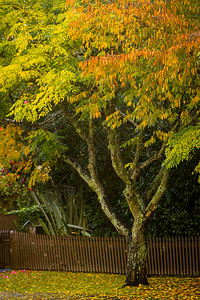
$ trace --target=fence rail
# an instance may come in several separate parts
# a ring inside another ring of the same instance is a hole
[[[10,235],[10,264],[13,269],[51,270],[78,272],[112,273],[117,274],[125,274],[126,270],[127,252],[128,246],[126,238],[122,237],[95,237],[65,236],[51,237],[44,235],[39,235],[13,231]],[[148,275],[189,275],[200,276],[200,237],[173,237],[169,238],[157,237],[155,238],[148,238],[147,243],[148,254],[147,263],[147,271]]]

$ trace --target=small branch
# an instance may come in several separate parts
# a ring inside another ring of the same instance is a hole
[[[139,174],[141,170],[142,170],[147,167],[154,162],[159,160],[162,156],[163,152],[164,154],[165,146],[166,146],[165,143],[163,143],[161,148],[159,152],[160,153],[157,153],[143,162],[138,165],[133,171],[131,175],[131,180],[135,182],[136,181]]]
[[[65,106],[64,108],[64,113],[67,117],[69,121],[76,131],[77,133],[80,137],[80,138],[86,142],[87,142],[87,138],[85,134],[82,129],[82,128],[78,123],[78,121],[74,119],[74,114],[73,116]]]
[[[125,118],[126,117],[129,123],[133,125],[135,127],[139,126],[138,125],[137,123],[130,118],[127,118],[127,115],[119,110],[116,106],[115,108],[115,111],[118,111],[120,116],[123,118]]]
[[[143,131],[141,131],[139,135],[139,139],[137,143],[136,151],[133,163],[133,167],[135,168],[138,164],[139,162],[141,149],[142,147],[142,143]]]
[[[73,159],[68,156],[65,156],[63,159],[66,163],[72,166],[78,173],[83,180],[90,186],[91,184],[91,177],[90,177],[88,172],[80,165],[78,161]]]
[[[159,172],[154,179],[146,189],[144,193],[144,194],[143,198],[149,200],[152,195],[156,190],[160,184],[162,179],[163,173],[163,168],[161,168]]]
[[[45,119],[44,121],[37,124],[37,125],[42,126],[47,125],[45,124],[50,123],[51,124],[54,119],[59,115],[62,115],[63,113],[63,111],[61,110],[58,111],[50,115],[50,117]]]

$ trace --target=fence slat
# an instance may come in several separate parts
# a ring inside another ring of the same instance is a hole
[[[189,257],[188,252],[188,239],[189,238],[185,237],[185,243],[186,257],[186,275],[189,275],[189,264],[188,255]]]
[[[189,274],[192,274],[192,252],[191,249],[192,251],[191,246],[192,246],[191,243],[191,238],[188,238],[188,244],[189,258]]]
[[[195,239],[195,262],[196,270],[195,275],[198,275],[200,272],[200,238],[199,240],[196,236]],[[199,248],[198,245],[198,240],[199,242]]]
[[[166,246],[165,239],[163,236],[162,240],[163,244],[162,252],[163,250],[163,260],[164,268],[163,266],[164,271],[164,275],[167,274],[167,267],[166,252]]]
[[[86,237],[82,237],[83,249],[83,261],[84,267],[83,265],[84,272],[87,272],[87,266],[88,262],[87,257],[88,257],[87,252]]]
[[[98,237],[95,237],[95,246],[96,260],[96,272],[99,273],[100,273],[100,253],[99,244]]]
[[[113,237],[113,244],[114,258],[114,272],[115,274],[119,274],[119,267],[118,260],[117,249],[117,245],[116,243],[117,239]]]
[[[99,248],[100,252],[99,250],[100,260],[100,271],[101,273],[105,273],[104,269],[105,267],[104,262],[104,258],[102,246],[102,241],[101,237],[98,237]]]
[[[119,237],[116,237],[115,242],[116,240],[116,245],[117,257],[118,273],[121,274],[122,272],[122,267],[121,262],[120,264],[121,258],[119,248]]]
[[[98,271],[97,260],[96,253],[96,249],[95,245],[96,247],[95,243],[96,245],[95,238],[91,239],[90,240],[92,245],[93,255],[93,272],[97,273]]]
[[[178,237],[178,249],[179,263],[179,275],[182,275],[183,274],[183,270],[182,257],[182,248],[181,239],[182,238]]]
[[[154,258],[153,251],[152,243],[152,239],[150,238],[146,241],[148,241],[149,255],[149,265],[150,267],[148,275],[152,274],[153,275],[155,273],[154,268],[154,260],[153,262]]]
[[[159,237],[158,240],[159,241],[158,248],[158,254],[160,258],[160,274],[162,275],[164,274],[163,261],[163,250],[162,241],[162,237]]]
[[[41,259],[39,260],[38,261],[38,268],[42,270],[45,270],[46,263],[45,260],[45,254],[44,245],[42,240],[41,235],[38,235],[38,239],[36,235],[35,234],[34,243],[34,253],[35,253],[37,248],[39,248],[38,254]],[[40,245],[40,247],[37,246],[38,242]]]
[[[158,263],[159,263],[157,259],[157,250],[156,252],[157,248],[156,245],[157,247],[157,236],[155,240],[153,244],[152,242],[153,248],[154,262],[155,274],[159,274],[158,269]],[[155,263],[156,260],[157,263]]]
[[[103,273],[106,273],[107,271],[106,257],[106,253],[104,241],[104,237],[101,237],[100,239],[101,243],[102,255],[102,259]]]

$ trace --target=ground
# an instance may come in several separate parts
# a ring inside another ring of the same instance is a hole
[[[68,272],[20,270],[16,271],[12,270],[12,271],[0,273],[0,299],[11,299],[15,300],[28,299],[40,300],[47,299],[51,300],[55,299],[78,300],[82,299],[86,300],[93,299],[106,300],[104,299],[117,300],[125,299],[134,300],[150,300],[155,299],[160,300],[164,299],[179,300],[200,300],[200,277],[170,277],[166,276],[150,277],[148,286],[130,287],[120,288],[123,286],[125,279],[124,275],[109,274],[81,273],[72,273]]]

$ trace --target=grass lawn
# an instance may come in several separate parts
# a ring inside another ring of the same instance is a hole
[[[129,287],[121,288],[125,280],[125,276],[121,275],[99,274],[75,273],[59,272],[22,270],[20,271],[13,271],[0,273],[0,299],[20,299],[20,293],[26,294],[26,299],[142,299],[146,300],[151,299],[171,299],[175,300],[186,299],[200,299],[200,278],[186,277],[150,277],[149,280],[150,286]],[[3,292],[16,292],[16,295],[12,294],[8,297],[3,298]],[[38,296],[33,296],[34,294]]]

